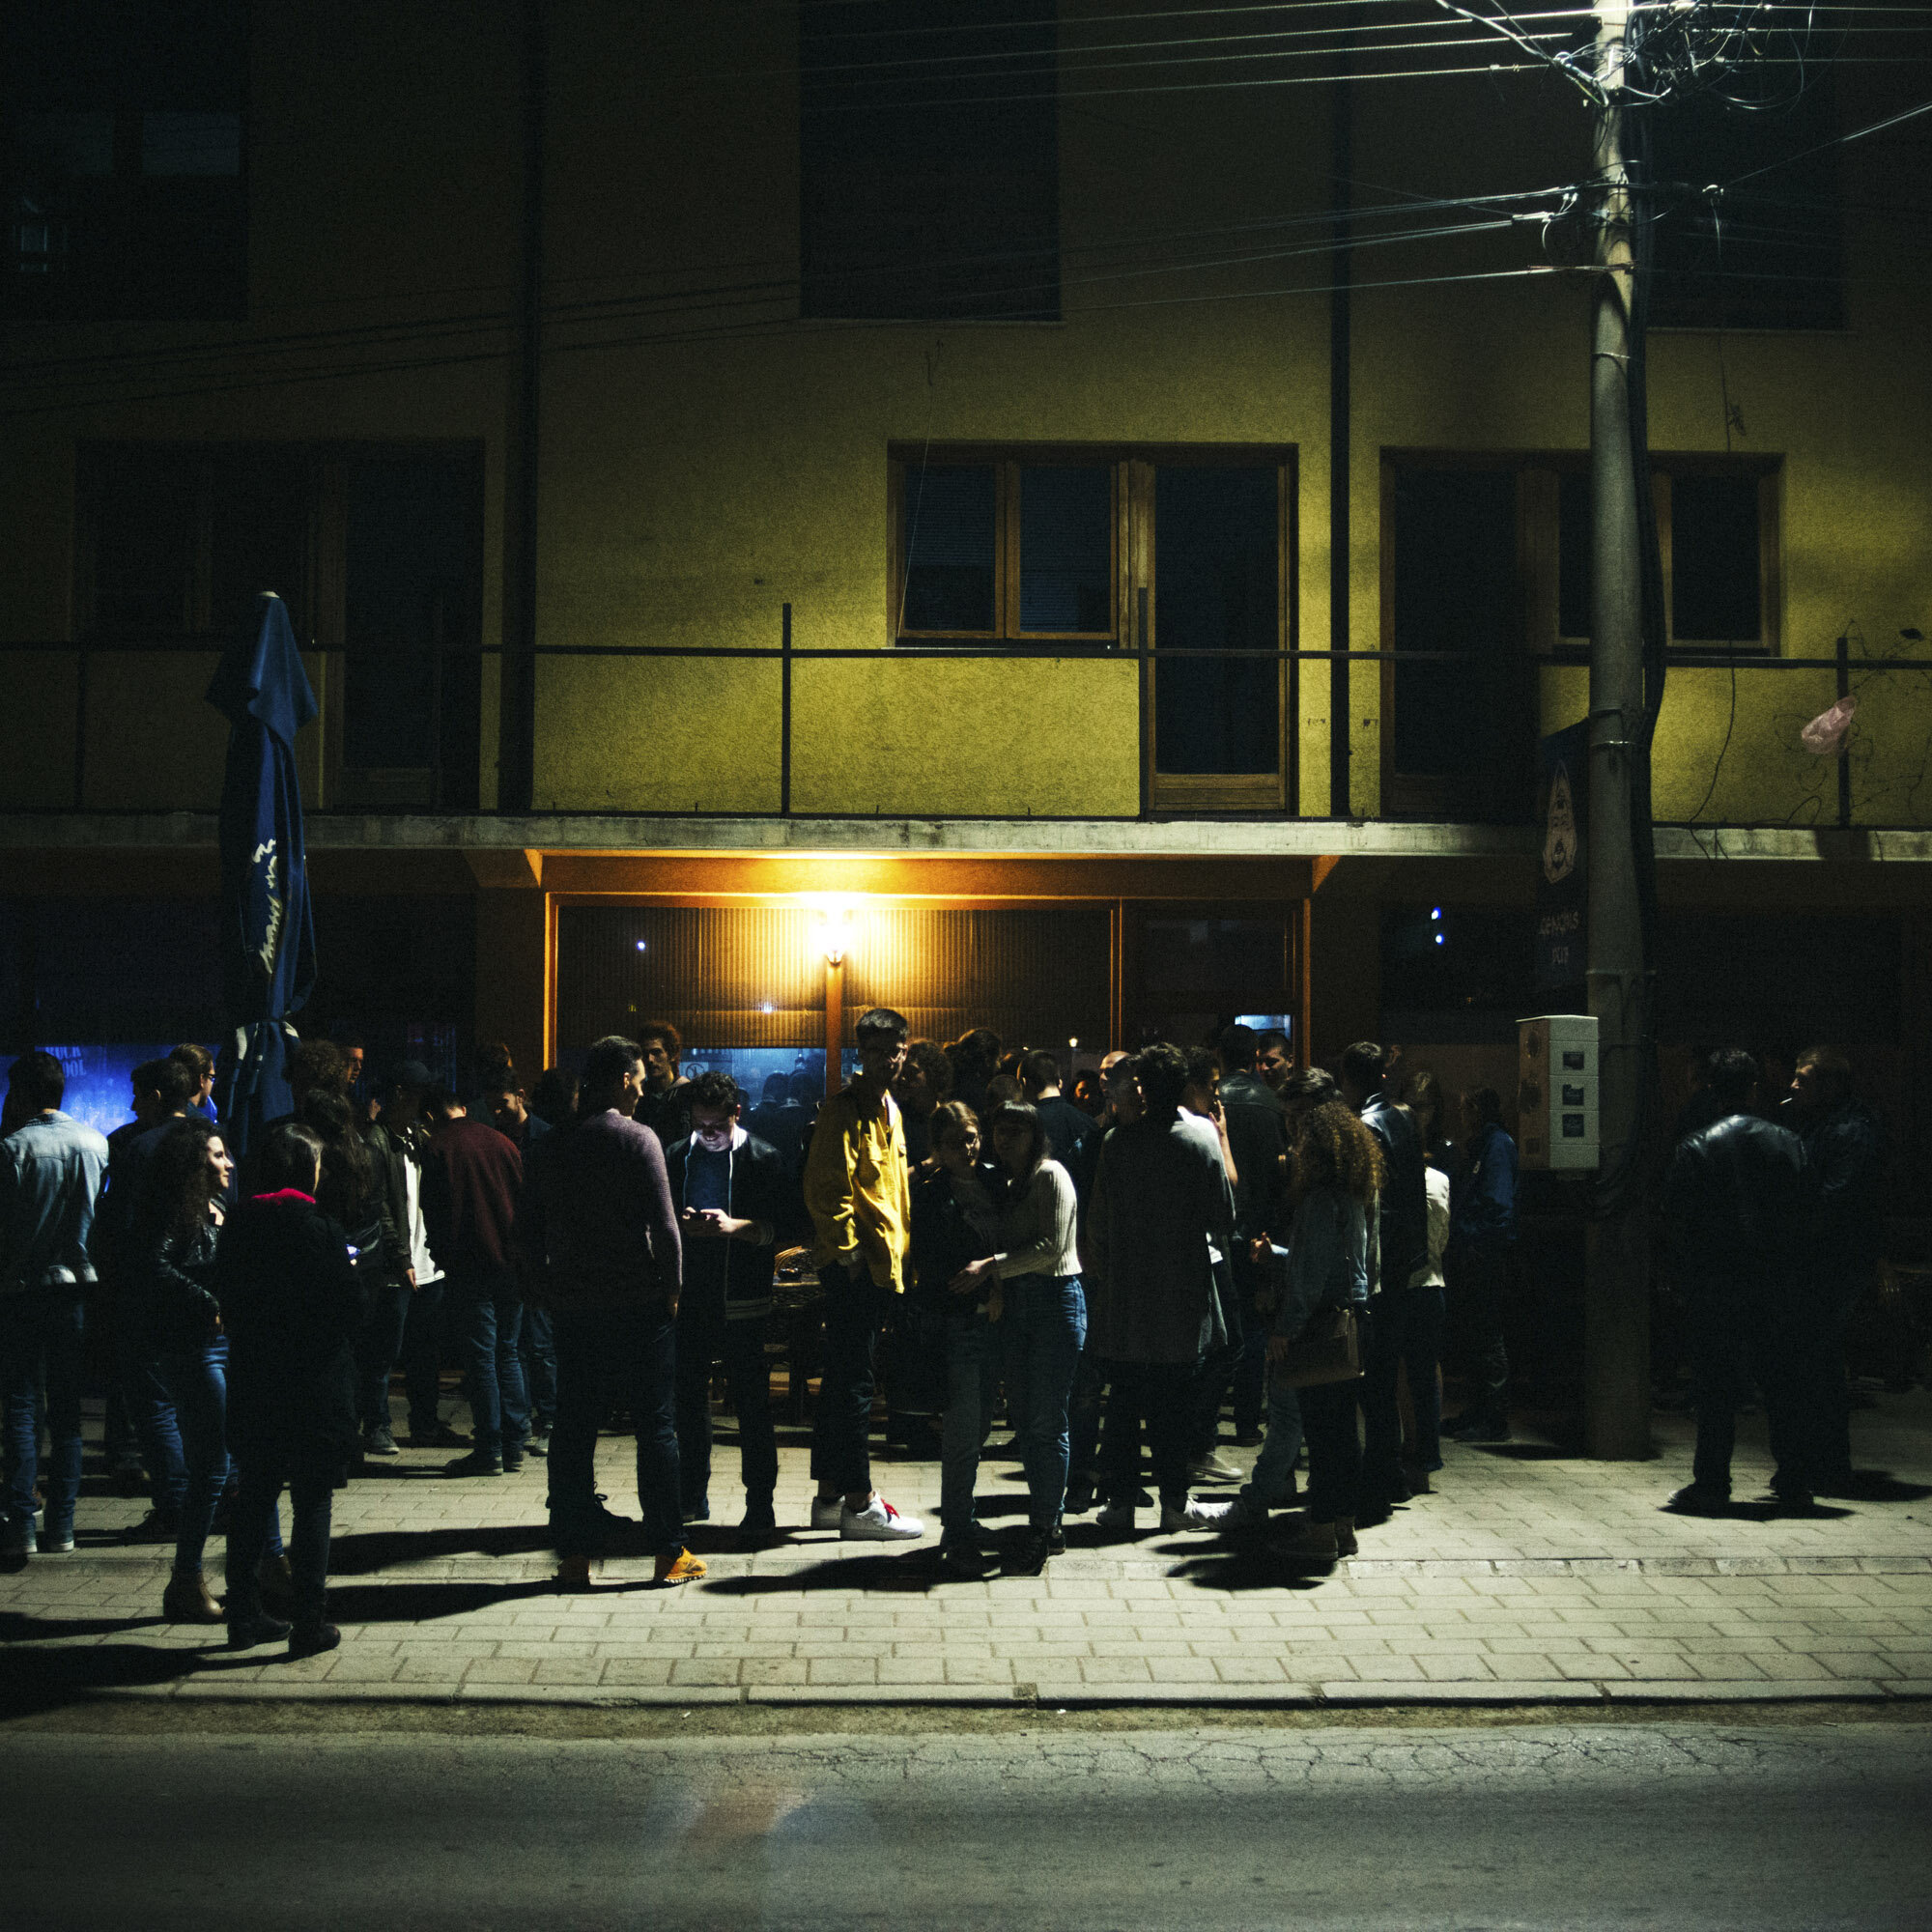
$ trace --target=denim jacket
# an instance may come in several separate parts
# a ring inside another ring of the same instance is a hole
[[[71,1290],[93,1285],[98,1278],[89,1249],[109,1151],[102,1135],[58,1109],[38,1113],[0,1144],[0,1294],[45,1289]]]
[[[1335,1188],[1312,1187],[1295,1209],[1286,1260],[1285,1288],[1275,1321],[1276,1332],[1291,1340],[1298,1336],[1319,1309],[1345,1306],[1365,1307],[1369,1293],[1367,1210],[1362,1203]]]

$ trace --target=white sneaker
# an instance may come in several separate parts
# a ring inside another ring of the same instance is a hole
[[[917,1539],[924,1534],[924,1525],[920,1520],[902,1515],[881,1497],[875,1495],[864,1510],[855,1511],[847,1507],[843,1509],[839,1524],[840,1536],[846,1540],[896,1541]]]
[[[1189,1465],[1189,1479],[1198,1482],[1244,1481],[1248,1472],[1224,1458],[1215,1450],[1194,1459]]]
[[[1225,1503],[1204,1502],[1193,1505],[1195,1511],[1217,1529],[1224,1531],[1264,1527],[1268,1522],[1268,1508],[1244,1496],[1239,1495]]]
[[[1135,1511],[1132,1503],[1108,1503],[1099,1510],[1095,1519],[1096,1525],[1104,1530],[1131,1530],[1135,1524]]]
[[[1160,1527],[1163,1533],[1207,1529],[1219,1527],[1220,1510],[1191,1500],[1179,1509],[1162,1505]]]

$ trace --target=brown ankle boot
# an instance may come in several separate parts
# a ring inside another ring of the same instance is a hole
[[[179,1623],[214,1625],[224,1622],[224,1612],[209,1590],[204,1572],[187,1573],[179,1571],[171,1574],[163,1594],[162,1614],[168,1621]]]

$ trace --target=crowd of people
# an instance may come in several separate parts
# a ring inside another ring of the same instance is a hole
[[[778,1075],[753,1104],[724,1070],[683,1076],[678,1033],[666,1023],[591,1044],[576,1076],[552,1068],[527,1092],[502,1050],[484,1053],[464,1095],[405,1059],[372,1094],[356,1045],[305,1040],[290,1056],[291,1114],[261,1128],[239,1163],[208,1109],[213,1063],[193,1044],[133,1069],[133,1121],[106,1139],[64,1113],[61,1063],[33,1051],[12,1065],[0,1148],[0,1394],[6,1444],[5,1555],[71,1550],[90,1359],[103,1388],[109,1475],[151,1500],[135,1538],[173,1544],[163,1614],[304,1656],[340,1641],[325,1611],[332,1495],[354,1471],[412,1450],[450,1449],[449,1478],[495,1479],[543,1456],[560,1584],[581,1585],[615,1537],[640,1536],[662,1585],[703,1577],[685,1531],[712,1515],[714,1374],[737,1418],[745,1545],[781,1533],[766,1335],[781,1256],[808,1251],[822,1315],[809,1525],[855,1543],[912,1543],[929,1532],[874,1482],[874,1406],[884,1391],[888,1436],[941,1464],[937,1562],[949,1577],[1039,1573],[1064,1548],[1069,1516],[1123,1537],[1152,1509],[1162,1532],[1240,1534],[1286,1563],[1332,1563],[1442,1470],[1441,1440],[1506,1441],[1511,1430],[1506,1314],[1517,1245],[1517,1151],[1492,1089],[1463,1094],[1454,1136],[1437,1080],[1364,1041],[1327,1069],[1297,1065],[1283,1035],[1229,1026],[1211,1050],[1159,1042],[1111,1054],[1064,1092],[1061,1060],[976,1029],[951,1044],[912,1038],[900,1013],[874,1008],[856,1022],[857,1072],[823,1101]],[[1801,1509],[1851,1483],[1843,1325],[1882,1233],[1882,1142],[1840,1056],[1820,1048],[1798,1062],[1792,1131],[1758,1114],[1758,1067],[1741,1051],[1709,1055],[1663,1180],[1672,1271],[1689,1305],[1698,1420],[1694,1480],[1673,1508],[1726,1508],[1735,1413],[1755,1384],[1767,1400],[1778,1504]],[[1025,1476],[1027,1529],[996,1549],[976,1517],[979,1465],[1002,1407]],[[616,1417],[634,1433],[640,1523],[607,1509],[594,1463],[599,1432]],[[1468,1402],[1444,1423],[1440,1368],[1452,1337],[1467,1369]],[[470,1433],[444,1418],[440,1371],[452,1355],[464,1369]],[[225,1598],[208,1587],[205,1548],[225,1528]],[[1223,1454],[1223,1409],[1253,1464]],[[408,1420],[399,1442],[391,1407],[398,1378]]]

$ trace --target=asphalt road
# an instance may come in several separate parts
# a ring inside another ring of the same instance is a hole
[[[672,1927],[1883,1927],[1932,1926],[1932,1725],[1686,1723],[1407,1729],[1061,1731],[1044,1722],[1023,1733],[609,1739],[399,1735],[127,1737],[14,1731],[0,1738],[0,1895],[9,1926],[464,1928]]]

